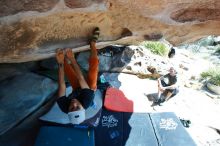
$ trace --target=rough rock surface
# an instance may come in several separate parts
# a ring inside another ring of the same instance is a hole
[[[207,35],[220,35],[220,8],[220,1],[216,0],[187,0],[183,1],[167,0],[140,0],[136,1],[132,0],[40,0],[36,1],[30,0],[18,0],[10,1],[2,0],[0,3],[0,62],[24,62],[34,60],[38,60],[54,56],[55,48],[62,47],[69,47],[74,48],[74,51],[80,51],[88,48],[88,38],[95,26],[100,27],[101,31],[100,41],[105,43],[98,44],[98,49],[110,43],[124,43],[133,43],[145,39],[155,39],[164,38],[173,44],[178,44],[184,42],[192,41]]]

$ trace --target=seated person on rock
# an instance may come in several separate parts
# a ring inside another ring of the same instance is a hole
[[[162,102],[167,101],[172,97],[178,93],[177,74],[176,76],[177,72],[176,71],[172,66],[169,70],[169,73],[165,75],[160,77],[159,79],[158,77],[158,97],[157,102],[161,103]],[[164,96],[161,96],[162,95]]]
[[[57,102],[60,108],[63,112],[68,114],[69,119],[71,124],[77,124],[82,123],[85,119],[85,109],[86,109],[93,103],[94,95],[95,97],[94,91],[96,90],[97,86],[98,67],[99,63],[96,46],[96,42],[98,38],[99,34],[99,28],[95,28],[92,38],[90,41],[90,48],[89,69],[88,74],[86,80],[84,77],[77,62],[71,49],[67,49],[63,50],[59,49],[57,50],[56,57],[58,64],[59,68],[58,70],[59,78],[58,83],[59,85]],[[66,87],[64,79],[64,72],[73,89],[73,91],[78,91],[76,92],[72,92],[67,98],[65,94],[66,88]]]

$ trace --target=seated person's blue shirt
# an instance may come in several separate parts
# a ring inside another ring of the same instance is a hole
[[[75,98],[76,99],[81,103],[84,108],[85,109],[86,109],[91,105],[92,105],[95,94],[93,90],[89,89],[79,89],[77,90],[72,92],[68,97],[64,96],[61,97],[57,99],[57,102],[60,108],[64,113],[68,113],[69,106],[71,102],[71,100]]]

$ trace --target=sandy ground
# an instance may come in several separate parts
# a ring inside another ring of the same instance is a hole
[[[176,96],[172,98],[167,102],[163,103],[162,106],[152,106],[153,102],[149,95],[157,95],[157,81],[148,79],[139,79],[137,76],[128,74],[121,73],[119,74],[115,73],[111,74],[105,73],[108,74],[111,84],[116,87],[123,91],[126,97],[134,102],[134,112],[174,112],[178,117],[182,119],[186,119],[191,121],[190,127],[186,129],[189,133],[197,145],[209,146],[210,145],[214,146],[215,145],[220,145],[220,136],[216,129],[220,129],[220,120],[219,116],[220,110],[220,101],[217,99],[212,99],[211,97],[207,96],[206,92],[192,89],[184,87],[180,87],[180,92]]]

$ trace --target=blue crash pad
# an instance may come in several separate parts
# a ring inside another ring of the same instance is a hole
[[[124,113],[123,116],[124,117],[123,122],[124,128],[123,132],[125,145],[128,146],[144,146],[148,145],[151,146],[155,146],[158,144],[157,140],[155,136],[154,130],[150,119],[149,114],[145,113],[134,113],[132,114],[128,113]]]
[[[94,146],[94,130],[82,129],[67,127],[60,127],[50,126],[46,126],[41,128],[38,136],[35,143],[35,146]]]
[[[179,119],[174,113],[170,112],[166,112],[164,113],[154,113],[150,114],[150,117],[152,121],[152,124],[155,130],[155,133],[158,139],[159,143],[159,145],[168,146],[196,146],[196,145],[186,130],[183,126]]]
[[[157,146],[158,144],[152,125],[150,119],[149,114],[141,113],[128,113],[118,112],[108,111],[103,109],[102,114],[99,125],[95,130],[95,145],[98,146],[130,146],[141,145],[143,146],[148,145],[153,146]]]

